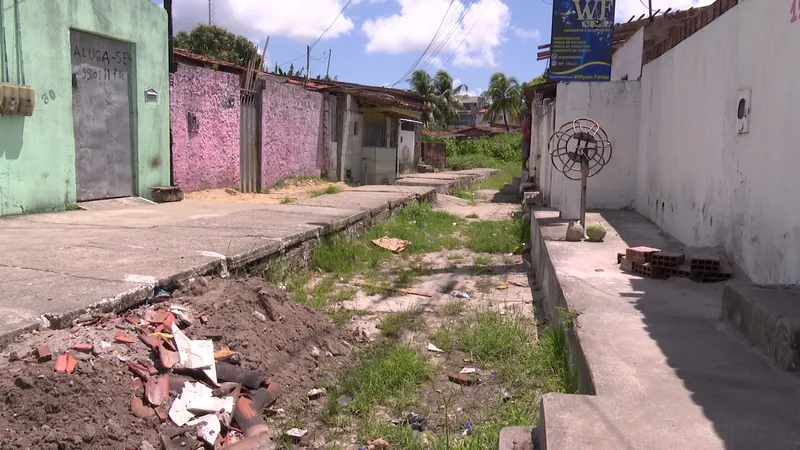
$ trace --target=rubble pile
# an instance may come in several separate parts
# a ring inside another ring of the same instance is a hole
[[[147,449],[221,449],[244,450],[274,448],[273,440],[278,433],[267,425],[263,418],[283,411],[273,407],[287,389],[293,402],[312,385],[321,361],[347,355],[350,345],[323,314],[288,300],[283,292],[255,278],[243,281],[225,280],[202,281],[170,294],[161,290],[148,305],[122,314],[88,314],[77,319],[71,330],[43,331],[22,336],[3,353],[8,361],[0,369],[7,374],[0,379],[0,393],[4,398],[0,408],[0,430],[4,436],[0,449],[35,448],[72,449],[104,448]]]
[[[687,257],[686,253],[678,251],[665,251],[655,248],[641,246],[626,249],[626,253],[617,253],[617,261],[623,271],[636,274],[646,278],[663,279],[674,277],[688,278],[697,282],[716,282],[729,280],[733,274],[731,268],[723,262],[719,255],[707,254],[698,254]]]

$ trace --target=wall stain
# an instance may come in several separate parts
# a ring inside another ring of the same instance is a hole
[[[156,155],[156,156],[152,158],[150,164],[151,168],[155,169],[161,166],[162,164],[162,160],[161,155]]]

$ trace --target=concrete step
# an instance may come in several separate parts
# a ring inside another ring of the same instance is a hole
[[[784,370],[795,372],[800,371],[800,349],[796,343],[800,343],[800,290],[790,289],[761,288],[742,283],[729,283],[724,289],[722,299],[722,318],[742,332],[752,344],[757,346],[775,361],[778,366]]]
[[[500,433],[499,440],[498,450],[534,450],[534,427],[516,426],[503,428]]]

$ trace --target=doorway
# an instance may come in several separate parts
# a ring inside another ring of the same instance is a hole
[[[76,169],[77,201],[84,201],[133,196],[133,167],[134,161],[131,134],[131,101],[130,74],[132,63],[130,44],[71,29],[72,90]]]

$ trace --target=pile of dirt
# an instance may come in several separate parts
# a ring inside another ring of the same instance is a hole
[[[152,351],[136,333],[159,337],[158,328],[142,319],[177,306],[187,312],[192,324],[183,330],[190,339],[213,341],[215,352],[229,347],[232,354],[228,361],[267,376],[283,393],[272,408],[300,408],[319,373],[335,370],[347,363],[351,345],[346,340],[346,332],[335,327],[324,314],[290,301],[284,292],[260,280],[201,279],[160,299],[160,303],[146,306],[119,316],[107,315],[87,316],[71,330],[48,330],[22,336],[5,350],[0,365],[0,415],[0,449],[54,448],[61,449],[149,448],[144,442],[161,449],[160,434],[176,427],[170,419],[153,414],[143,419],[132,415],[132,398],[144,399],[142,382],[129,367],[130,363],[146,366],[152,378],[177,377],[176,373],[160,365],[158,350]],[[172,441],[175,448],[196,448],[203,445],[190,432]],[[73,372],[55,372],[57,361],[63,360],[66,353],[77,362]],[[164,413],[181,393],[171,389],[170,397],[160,408]],[[119,338],[120,333],[133,339],[129,343]],[[36,351],[38,347],[45,348],[43,357]]]

